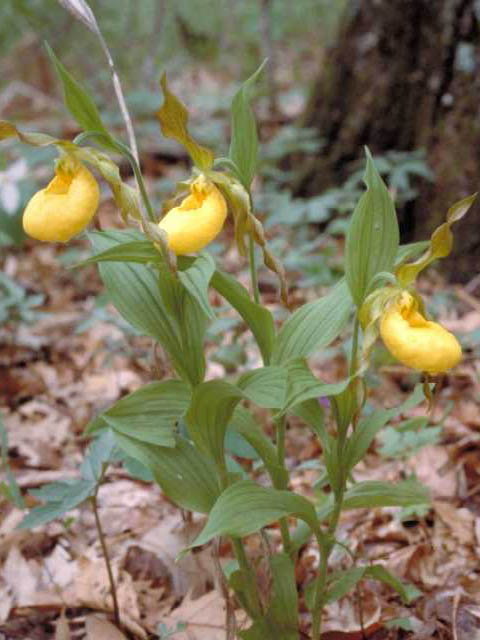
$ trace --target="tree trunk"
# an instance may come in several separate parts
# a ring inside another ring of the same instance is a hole
[[[399,213],[403,240],[425,238],[444,218],[447,208],[456,201],[478,189],[480,170],[480,78],[479,4],[474,0],[359,0],[352,2],[336,44],[328,53],[322,71],[313,91],[302,122],[304,126],[315,127],[325,142],[323,154],[305,171],[296,193],[312,195],[344,179],[351,170],[351,162],[360,158],[366,143],[375,154],[390,150],[408,151],[424,147],[427,151],[427,159],[436,176],[436,184],[425,184],[417,201]],[[480,270],[480,229],[477,206],[466,218],[455,226],[455,256],[445,265],[456,278],[468,279]]]

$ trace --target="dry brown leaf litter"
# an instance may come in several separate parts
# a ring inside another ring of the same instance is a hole
[[[373,448],[358,469],[357,478],[399,480],[413,472],[431,489],[434,500],[431,513],[417,521],[402,525],[396,509],[375,509],[345,513],[338,534],[361,559],[384,564],[398,576],[415,584],[425,595],[406,609],[391,591],[370,581],[361,585],[364,624],[369,638],[400,638],[399,631],[385,629],[385,620],[408,616],[417,630],[402,637],[475,639],[480,630],[480,469],[479,454],[480,424],[478,364],[469,358],[445,383],[440,399],[439,416],[450,399],[456,404],[445,422],[441,444],[426,446],[407,461],[382,459]],[[74,330],[93,309],[95,295],[102,291],[94,270],[68,271],[59,263],[55,247],[31,246],[22,252],[12,253],[7,260],[8,272],[32,292],[46,294],[45,312],[52,313],[31,326],[2,328],[0,347],[0,401],[8,429],[11,461],[20,486],[24,490],[76,474],[85,446],[81,433],[88,420],[114,401],[148,381],[151,365],[149,340],[129,337],[127,349],[117,349],[125,336],[114,324],[98,322],[79,335]],[[216,575],[210,549],[187,555],[178,564],[174,559],[200,528],[202,520],[185,521],[157,489],[131,479],[120,469],[111,469],[99,495],[99,504],[117,578],[125,633],[140,639],[154,633],[160,622],[174,628],[177,622],[187,622],[187,629],[173,637],[181,639],[212,640],[225,637],[225,604],[215,587]],[[92,515],[87,506],[72,512],[73,522],[67,530],[59,521],[29,532],[15,530],[22,513],[4,502],[0,503],[0,631],[8,638],[67,638],[64,609],[72,638],[92,637],[91,625],[109,625],[108,621],[92,622],[91,611],[112,614],[112,603]],[[359,638],[358,604],[354,593],[326,609],[325,638]],[[288,462],[291,468],[320,454],[316,440],[294,420],[289,435]],[[399,402],[410,385],[407,371],[392,366],[383,377],[382,397],[372,397],[378,404]],[[319,553],[311,544],[301,552],[296,573],[300,590],[314,578]],[[344,372],[344,360],[337,356],[316,366],[326,380],[337,380]],[[315,472],[305,470],[292,475],[292,488],[311,497]],[[466,314],[449,320],[450,329],[478,328],[480,313],[468,309]],[[332,554],[332,570],[351,566],[343,553]],[[259,536],[249,539],[249,552],[258,557],[263,551]],[[259,564],[261,587],[268,591],[268,576]],[[220,546],[221,561],[231,557],[228,545]],[[308,633],[308,615],[303,607],[302,632]],[[278,530],[270,529],[271,544],[278,545]],[[223,373],[217,364],[209,376]],[[423,415],[423,406],[409,415]]]

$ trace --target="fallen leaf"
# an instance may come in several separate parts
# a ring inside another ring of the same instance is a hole
[[[474,526],[474,516],[467,508],[458,508],[446,502],[434,501],[434,508],[435,511],[450,530],[452,534],[461,545],[475,545]]]
[[[86,633],[87,640],[127,640],[126,636],[116,627],[104,618],[93,614],[86,617],[85,625]]]
[[[57,621],[56,620],[55,640],[70,640],[70,630],[68,621],[65,615],[65,611],[63,608],[61,614]]]
[[[175,634],[175,640],[225,640],[225,602],[221,594],[216,591],[210,591],[194,601],[188,593],[181,605],[161,621],[169,628],[176,628],[176,624],[180,622],[186,624],[186,629]]]

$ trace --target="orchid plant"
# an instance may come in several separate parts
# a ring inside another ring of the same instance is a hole
[[[73,142],[21,131],[12,123],[0,120],[0,140],[12,136],[29,145],[54,145],[60,153],[52,183],[32,197],[24,213],[24,230],[39,241],[66,242],[86,228],[98,208],[99,190],[94,173],[109,184],[126,228],[88,232],[94,255],[83,264],[97,263],[109,298],[122,317],[165,349],[171,364],[171,377],[154,381],[126,396],[92,420],[85,431],[95,439],[78,482],[55,483],[36,492],[47,504],[32,509],[23,522],[24,528],[43,524],[86,500],[93,505],[101,533],[95,496],[108,464],[118,459],[133,460],[147,468],[166,496],[184,510],[205,515],[205,526],[184,553],[220,537],[229,539],[234,560],[223,576],[228,592],[249,617],[249,628],[237,629],[231,607],[227,607],[226,637],[247,640],[297,640],[301,637],[320,639],[324,606],[345,595],[359,581],[366,578],[383,581],[409,603],[413,591],[381,565],[359,564],[352,553],[352,568],[330,573],[328,560],[337,543],[337,529],[342,511],[383,506],[399,507],[425,505],[429,500],[428,491],[412,478],[395,485],[384,481],[356,481],[355,466],[364,458],[377,433],[391,420],[422,402],[425,393],[430,397],[433,378],[458,364],[462,353],[455,336],[428,318],[414,282],[419,272],[435,259],[449,254],[452,242],[451,224],[466,213],[475,196],[462,200],[449,210],[447,220],[428,241],[401,246],[393,201],[367,149],[365,180],[366,189],[354,212],[346,239],[345,275],[330,292],[291,311],[284,269],[268,247],[260,220],[254,212],[251,187],[257,166],[259,150],[256,125],[249,99],[260,70],[239,87],[231,106],[231,141],[228,157],[217,157],[188,133],[188,110],[169,89],[165,75],[161,81],[165,101],[157,115],[163,134],[183,145],[193,161],[192,173],[163,206],[150,201],[134,151],[108,131],[91,97],[51,52],[52,59],[63,85],[66,104],[83,131]],[[217,316],[209,294],[211,288],[222,296],[251,332],[263,364],[233,379],[229,376],[206,380],[205,336],[208,325]],[[366,377],[371,349],[379,336],[395,359],[424,374],[424,381],[401,406],[362,413],[368,394]],[[290,416],[297,416],[320,442],[325,473],[320,494],[308,498],[292,490],[285,458]],[[351,325],[353,336],[347,377],[333,384],[325,382],[311,370],[307,359],[343,336]],[[218,265],[206,249],[228,220],[232,220],[238,254],[250,265],[250,291]],[[260,247],[264,265],[278,276],[280,301],[287,307],[286,319],[278,326],[270,310],[261,302],[255,248]],[[257,577],[259,566],[246,554],[245,537],[262,533],[266,537],[278,522],[282,541],[270,542],[266,562],[271,576],[271,589],[262,592]],[[320,551],[316,578],[300,595],[295,579],[295,567],[301,548],[312,538]],[[251,446],[259,463],[251,473],[234,464],[225,440],[230,433]],[[135,188],[122,181],[114,156],[123,155],[131,164],[137,183]],[[275,429],[274,439],[268,436],[255,408],[269,409]],[[311,630],[299,626],[299,595],[311,610]],[[117,621],[121,621],[110,574]],[[329,417],[322,401],[330,398]]]

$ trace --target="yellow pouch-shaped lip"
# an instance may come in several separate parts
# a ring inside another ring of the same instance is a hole
[[[449,370],[460,362],[462,355],[461,347],[454,335],[435,322],[426,320],[417,310],[414,298],[407,292],[403,292],[388,308],[381,318],[380,323],[380,332],[385,345],[393,356],[401,362],[409,367],[432,374],[439,374]]]
[[[47,187],[37,192],[28,203],[23,216],[23,228],[28,235],[41,241],[50,242],[67,242],[75,235],[84,230],[95,214],[98,207],[100,194],[97,182],[91,173],[81,165],[71,173],[59,170]]]
[[[178,206],[171,209],[160,222],[158,226],[167,233],[169,247],[177,256],[197,252],[213,241],[222,229],[227,215],[227,202],[217,187],[203,176],[199,176],[190,186],[191,192]]]

